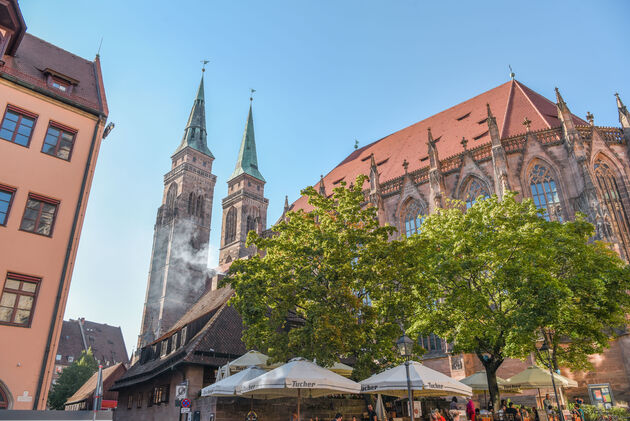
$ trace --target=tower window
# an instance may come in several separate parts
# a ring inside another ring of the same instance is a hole
[[[548,220],[553,220],[562,221],[561,208],[559,195],[555,181],[550,170],[544,164],[536,163],[530,173],[530,186],[532,197],[536,207],[545,211],[544,218]]]
[[[28,148],[37,116],[36,115],[12,106],[8,106],[4,118],[0,127],[0,138],[17,144]]]
[[[237,225],[236,216],[236,209],[232,206],[228,211],[226,218],[225,240],[225,244],[228,244],[234,242],[236,238],[236,223]]]

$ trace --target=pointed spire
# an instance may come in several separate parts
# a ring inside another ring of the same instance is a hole
[[[324,183],[324,179],[323,175],[320,175],[319,192],[320,195],[325,196],[326,196],[326,191]]]
[[[428,148],[428,152],[430,163],[430,169],[440,169],[440,163],[436,146],[435,147],[436,141],[432,138],[432,133],[430,128],[428,128],[428,143],[427,141]]]
[[[252,99],[250,96],[250,104],[249,111],[245,128],[235,169],[228,182],[241,174],[247,174],[259,180],[264,182],[265,180],[258,168],[256,148],[254,132],[254,128],[252,108]]]
[[[557,105],[559,109],[563,111],[567,110],[568,112],[568,107],[566,103],[560,93],[558,88],[556,87],[555,86],[555,90],[557,101]]]
[[[616,99],[619,115],[619,120],[622,127],[622,128],[626,129],[630,129],[630,113],[627,108],[623,103],[618,93],[615,93]]]
[[[289,210],[288,195],[285,195],[284,209],[283,214],[286,214]]]
[[[176,153],[187,147],[190,147],[209,156],[209,157],[214,158],[211,152],[207,146],[207,138],[205,112],[204,87],[204,78],[202,73],[201,79],[195,100],[193,104],[181,143],[174,153]]]
[[[489,103],[487,103],[487,117],[486,121],[488,126],[489,132],[493,147],[502,146],[501,143],[498,125],[497,124],[496,118],[492,113]]]

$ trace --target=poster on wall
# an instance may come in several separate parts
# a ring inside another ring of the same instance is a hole
[[[591,404],[599,407],[603,407],[608,409],[614,406],[614,401],[612,391],[610,384],[606,383],[604,384],[589,384],[588,388]]]

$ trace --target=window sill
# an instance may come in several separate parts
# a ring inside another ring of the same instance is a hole
[[[0,137],[0,139],[7,142],[24,148],[29,149],[30,147],[30,140],[29,138],[29,143],[26,144],[28,145],[22,145],[11,140]]]
[[[23,232],[32,234],[37,235],[42,237],[51,238],[52,238],[52,232],[49,234],[43,234],[32,231],[30,231],[23,229],[18,229],[18,230]]]
[[[8,326],[26,328],[30,328],[31,326],[31,322],[33,321],[29,321],[27,324],[19,324],[17,323],[0,321],[0,326]]]
[[[50,154],[43,151],[41,151],[42,154],[58,159],[62,161],[68,162],[69,163],[71,162],[72,154],[71,152],[70,155],[68,159],[62,158],[56,155]]]

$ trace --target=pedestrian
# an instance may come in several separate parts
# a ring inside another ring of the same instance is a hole
[[[293,411],[295,412],[292,412],[292,414],[290,418],[290,421],[299,421],[298,419],[297,412]]]
[[[334,418],[334,421],[342,421],[342,415],[341,413],[337,413]]]
[[[373,408],[374,407],[370,404],[369,403],[367,407],[368,411],[368,421],[378,421],[377,415]]]
[[[545,398],[543,401],[543,406],[545,410],[545,411],[549,412],[552,408],[552,404],[551,402],[550,395],[546,393]]]
[[[458,409],[457,402],[457,397],[453,396],[450,403],[450,409],[452,410],[456,410]]]
[[[471,397],[470,399],[469,397],[468,402],[466,408],[466,414],[469,420],[471,421],[475,421],[475,405]]]

